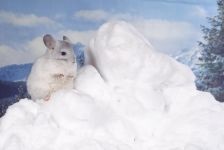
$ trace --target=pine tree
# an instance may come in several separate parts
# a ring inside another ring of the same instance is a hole
[[[212,93],[218,101],[223,101],[224,103],[224,0],[219,0],[217,1],[218,9],[218,15],[207,19],[210,25],[210,27],[208,27],[202,26],[202,31],[204,34],[203,39],[204,37],[204,41],[199,43],[202,49],[201,54],[199,67],[200,69],[199,73],[197,75],[197,81],[196,81],[198,89],[203,91],[207,91]]]

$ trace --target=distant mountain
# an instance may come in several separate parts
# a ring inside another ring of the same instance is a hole
[[[172,56],[174,58],[178,61],[184,64],[185,64],[191,68],[194,73],[198,72],[197,71],[198,65],[200,63],[199,60],[200,55],[201,57],[200,50],[196,47],[193,48],[189,50],[187,49],[185,49],[181,51],[180,51]]]
[[[24,64],[18,65],[14,64],[16,65],[11,65],[0,68],[0,117],[4,114],[9,106],[19,101],[19,99],[23,98],[28,97],[27,89],[26,86],[26,82],[25,82],[27,77],[30,72],[32,65],[33,64]]]
[[[30,63],[28,64],[22,64],[18,65],[16,64],[7,66],[0,68],[0,80],[5,81],[25,81],[27,77],[31,70],[32,64]]]
[[[20,96],[25,95],[23,94],[27,92],[26,87],[26,82],[22,81],[17,82],[3,81],[0,80],[0,88],[1,90],[0,95],[0,99],[6,97],[11,97],[13,94],[13,96],[16,95],[22,95]]]
[[[84,53],[86,47],[84,46],[86,45],[82,45],[84,44],[77,42],[79,43],[74,44],[73,49],[76,56],[77,64],[78,64],[78,68],[82,67],[83,66],[85,62],[85,58]]]
[[[16,102],[17,102],[22,98],[27,98],[29,97],[28,93],[27,93],[26,82],[22,81],[16,82],[4,81],[0,81],[0,117],[4,114],[8,107],[9,106]]]

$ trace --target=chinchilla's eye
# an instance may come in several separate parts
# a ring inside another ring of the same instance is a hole
[[[64,56],[66,55],[66,52],[61,52],[61,55]]]

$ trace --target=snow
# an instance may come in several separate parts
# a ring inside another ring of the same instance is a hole
[[[224,122],[223,118],[224,114],[224,105],[216,101],[209,93],[197,91],[194,84],[195,77],[189,68],[177,62],[171,58],[156,51],[145,38],[130,25],[128,23],[120,21],[113,21],[105,24],[100,28],[95,36],[90,42],[88,54],[89,62],[95,65],[86,65],[80,69],[76,80],[74,89],[70,90],[61,90],[53,94],[48,102],[41,100],[36,102],[24,99],[10,107],[5,115],[0,119],[0,150],[57,150],[61,149],[66,150],[158,150],[224,150]]]

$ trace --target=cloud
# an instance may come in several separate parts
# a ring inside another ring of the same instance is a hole
[[[10,46],[6,45],[0,45],[0,67],[12,64],[21,64],[33,62],[39,57],[45,53],[46,49],[45,44],[44,46],[42,36],[38,36],[31,40],[18,47],[14,48]],[[79,42],[84,43],[82,44],[88,45],[91,38],[95,33],[96,32],[92,30],[86,31],[64,30],[62,31],[60,31],[54,36],[59,37],[62,39],[62,36],[65,35],[71,39],[74,43]]]
[[[134,15],[127,13],[113,13],[107,12],[103,10],[82,10],[77,12],[75,16],[76,17],[91,21],[97,22],[101,21],[120,20],[120,19],[125,20],[133,24],[154,46],[157,50],[167,53],[174,53],[183,49],[190,48],[195,45],[197,40],[199,40],[201,36],[199,28],[193,26],[190,22],[178,21],[174,21],[158,19],[150,19],[144,18]],[[80,42],[81,41],[85,41],[84,43],[86,44],[91,34],[89,36],[88,32],[80,32],[82,33],[70,31],[68,32],[64,32],[64,34],[71,34],[75,41],[78,40],[74,38],[81,38]],[[197,15],[201,16],[206,15],[206,12],[200,7],[194,7],[194,11]],[[93,31],[90,32],[93,33]]]
[[[7,65],[14,64],[19,64],[28,63],[32,62],[44,53],[46,49],[42,41],[42,37],[38,37],[26,43],[22,46],[19,48],[13,48],[7,45],[0,45],[0,58],[1,56],[0,63],[0,67]]]
[[[108,19],[110,15],[105,11],[103,10],[81,10],[77,12],[74,14],[75,19],[76,18],[78,18],[89,21],[103,21]]]
[[[117,13],[107,12],[103,10],[97,9],[95,10],[81,10],[77,12],[75,12],[74,17],[74,18],[78,19],[82,19],[86,21],[97,22],[112,20],[116,20],[121,19],[129,20],[135,18],[135,16],[128,13]]]
[[[31,62],[27,60],[31,59],[30,58],[27,52],[25,51],[18,50],[6,45],[0,45],[0,57],[1,55],[0,63],[0,67],[7,65],[14,64],[19,64]]]
[[[202,7],[200,6],[194,6],[193,5],[192,10],[190,13],[191,16],[196,16],[202,18],[206,18],[208,15],[207,11]]]
[[[133,24],[154,46],[154,47],[160,51],[167,53],[174,53],[183,49],[189,48],[189,50],[192,46],[196,45],[196,42],[200,39],[201,35],[200,30],[189,22],[180,21],[176,21],[157,19],[149,19],[141,17],[127,13],[113,13],[107,12],[103,10],[82,10],[78,12],[77,12],[75,16],[75,17],[79,17],[86,20],[91,21],[97,22],[101,21],[120,20],[120,19],[125,20]],[[206,11],[201,7],[197,7],[195,6],[193,11],[195,16],[196,14],[201,17],[205,15],[206,15]],[[85,44],[88,38],[89,40],[89,35],[87,34],[82,33],[81,37],[85,37]],[[79,37],[79,35],[76,31],[73,35],[75,37]],[[98,12],[99,13],[94,13],[94,12]],[[102,15],[97,15],[97,14],[101,14]]]
[[[14,64],[22,61],[22,59],[23,53],[21,52],[19,52],[12,48],[6,45],[0,45],[0,57],[1,55],[0,63],[0,67],[10,64]]]
[[[133,25],[154,45],[158,50],[171,54],[186,48],[190,48],[195,45],[197,40],[201,37],[201,34],[191,23],[187,22],[172,21],[156,19],[141,19],[137,21],[136,20],[132,21]]]
[[[37,16],[33,14],[22,14],[20,13],[16,14],[11,12],[1,11],[0,12],[0,22],[14,25],[15,26],[32,27],[41,25],[48,26],[52,26],[59,25],[54,21],[52,20],[47,17],[41,16]]]
[[[31,59],[30,60],[32,61],[36,59],[38,57],[44,54],[46,50],[46,48],[43,42],[43,37],[39,36],[40,37],[37,37],[33,39],[25,44],[24,48],[28,54]]]
[[[86,45],[88,45],[90,40],[94,35],[96,31],[92,30],[83,31],[69,30],[62,30],[64,31],[60,31],[58,34],[61,38],[64,34],[65,35],[70,38],[71,41],[75,43],[78,42],[80,42]]]
[[[66,18],[66,14],[60,13],[59,13],[55,15],[54,18],[54,19],[58,20],[65,19]]]
[[[171,54],[186,48],[190,48],[195,45],[191,43],[196,43],[200,36],[200,32],[193,27],[190,23],[186,22],[182,22],[154,19],[141,19],[137,20],[133,19],[132,21],[128,21],[132,24],[151,42],[154,47],[160,51]],[[25,63],[32,62],[40,56],[45,52],[46,48],[43,43],[42,36],[39,36],[27,42],[23,46],[19,46],[21,47],[16,49],[6,45],[0,45],[0,67],[5,65],[14,64],[20,64]],[[77,43],[75,42],[80,42],[88,46],[90,40],[96,32],[95,30],[82,31],[70,30],[63,30],[59,32],[54,36],[62,38],[63,34],[70,38],[72,42]]]
[[[160,51],[170,54],[176,53],[176,52],[187,48],[191,49],[192,47],[196,45],[196,41],[200,39],[201,35],[200,31],[189,22],[178,21],[174,21],[158,19],[150,19],[142,18],[126,13],[121,13],[111,14],[106,12],[104,13],[108,15],[103,15],[98,18],[104,18],[106,21],[116,19],[123,19],[134,25],[137,29],[139,31],[151,42],[154,47]],[[32,62],[38,57],[44,53],[46,49],[44,45],[41,37],[37,37],[27,42],[18,48],[18,46],[16,49],[6,45],[0,45],[0,66],[17,63],[18,64]],[[68,36],[73,43],[80,42],[84,44],[88,45],[90,40],[96,32],[95,30],[78,31],[76,30],[65,29],[57,32],[55,36],[60,38],[64,35]]]

